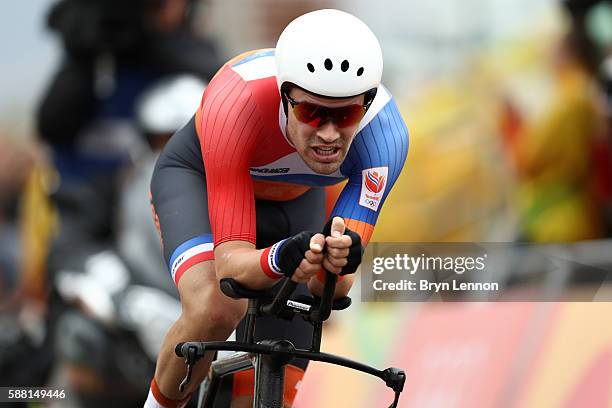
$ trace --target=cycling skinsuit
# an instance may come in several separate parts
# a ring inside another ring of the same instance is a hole
[[[200,105],[191,121],[172,137],[158,160],[151,184],[153,214],[161,235],[165,258],[173,279],[177,285],[184,271],[196,263],[214,259],[213,248],[223,242],[237,240],[251,242],[261,249],[302,230],[320,231],[325,223],[325,188],[348,179],[332,211],[332,215],[343,217],[348,228],[360,234],[365,245],[369,240],[383,204],[402,168],[408,152],[408,132],[396,105],[389,92],[381,84],[373,102],[359,126],[347,155],[339,170],[329,175],[317,174],[306,165],[294,148],[285,131],[287,118],[280,98],[275,75],[274,49],[245,53],[231,60],[221,68],[206,88]],[[298,336],[296,345],[308,345],[311,336]],[[304,330],[311,331],[306,322]]]

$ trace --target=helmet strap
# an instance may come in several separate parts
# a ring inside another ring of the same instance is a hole
[[[283,83],[280,89],[281,102],[282,102],[285,115],[288,122],[288,101],[285,95],[289,93],[291,89],[291,87],[296,85],[294,85],[288,82],[284,82],[286,83]]]
[[[372,88],[372,89],[364,93],[364,107],[366,108],[366,112],[370,107],[371,105],[374,100],[377,93],[377,88]]]

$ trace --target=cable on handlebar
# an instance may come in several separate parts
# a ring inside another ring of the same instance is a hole
[[[278,315],[297,286],[297,282],[296,282],[288,278],[283,282],[283,284],[271,303],[261,306],[261,313],[268,316],[274,316]]]

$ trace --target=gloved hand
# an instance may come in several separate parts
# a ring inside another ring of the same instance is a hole
[[[308,231],[303,231],[272,246],[269,251],[264,252],[267,258],[267,261],[271,269],[276,273],[291,277],[298,283],[305,283],[320,270],[323,259],[323,247],[325,243],[324,236],[320,233],[316,233]]]
[[[326,238],[325,249],[325,258],[322,265],[329,271],[341,275],[353,274],[362,261],[362,256],[364,251],[359,234],[345,227],[344,220],[340,217],[334,217],[326,223],[323,229],[323,234]]]

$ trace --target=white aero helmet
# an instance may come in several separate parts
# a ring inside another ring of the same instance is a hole
[[[334,97],[348,97],[358,95],[369,91],[374,92],[380,83],[383,69],[383,63],[381,47],[376,37],[366,24],[353,15],[334,9],[324,9],[307,13],[293,20],[282,32],[277,43],[275,53],[278,88],[283,96],[283,85],[289,83],[294,84],[309,92],[323,96]]]

